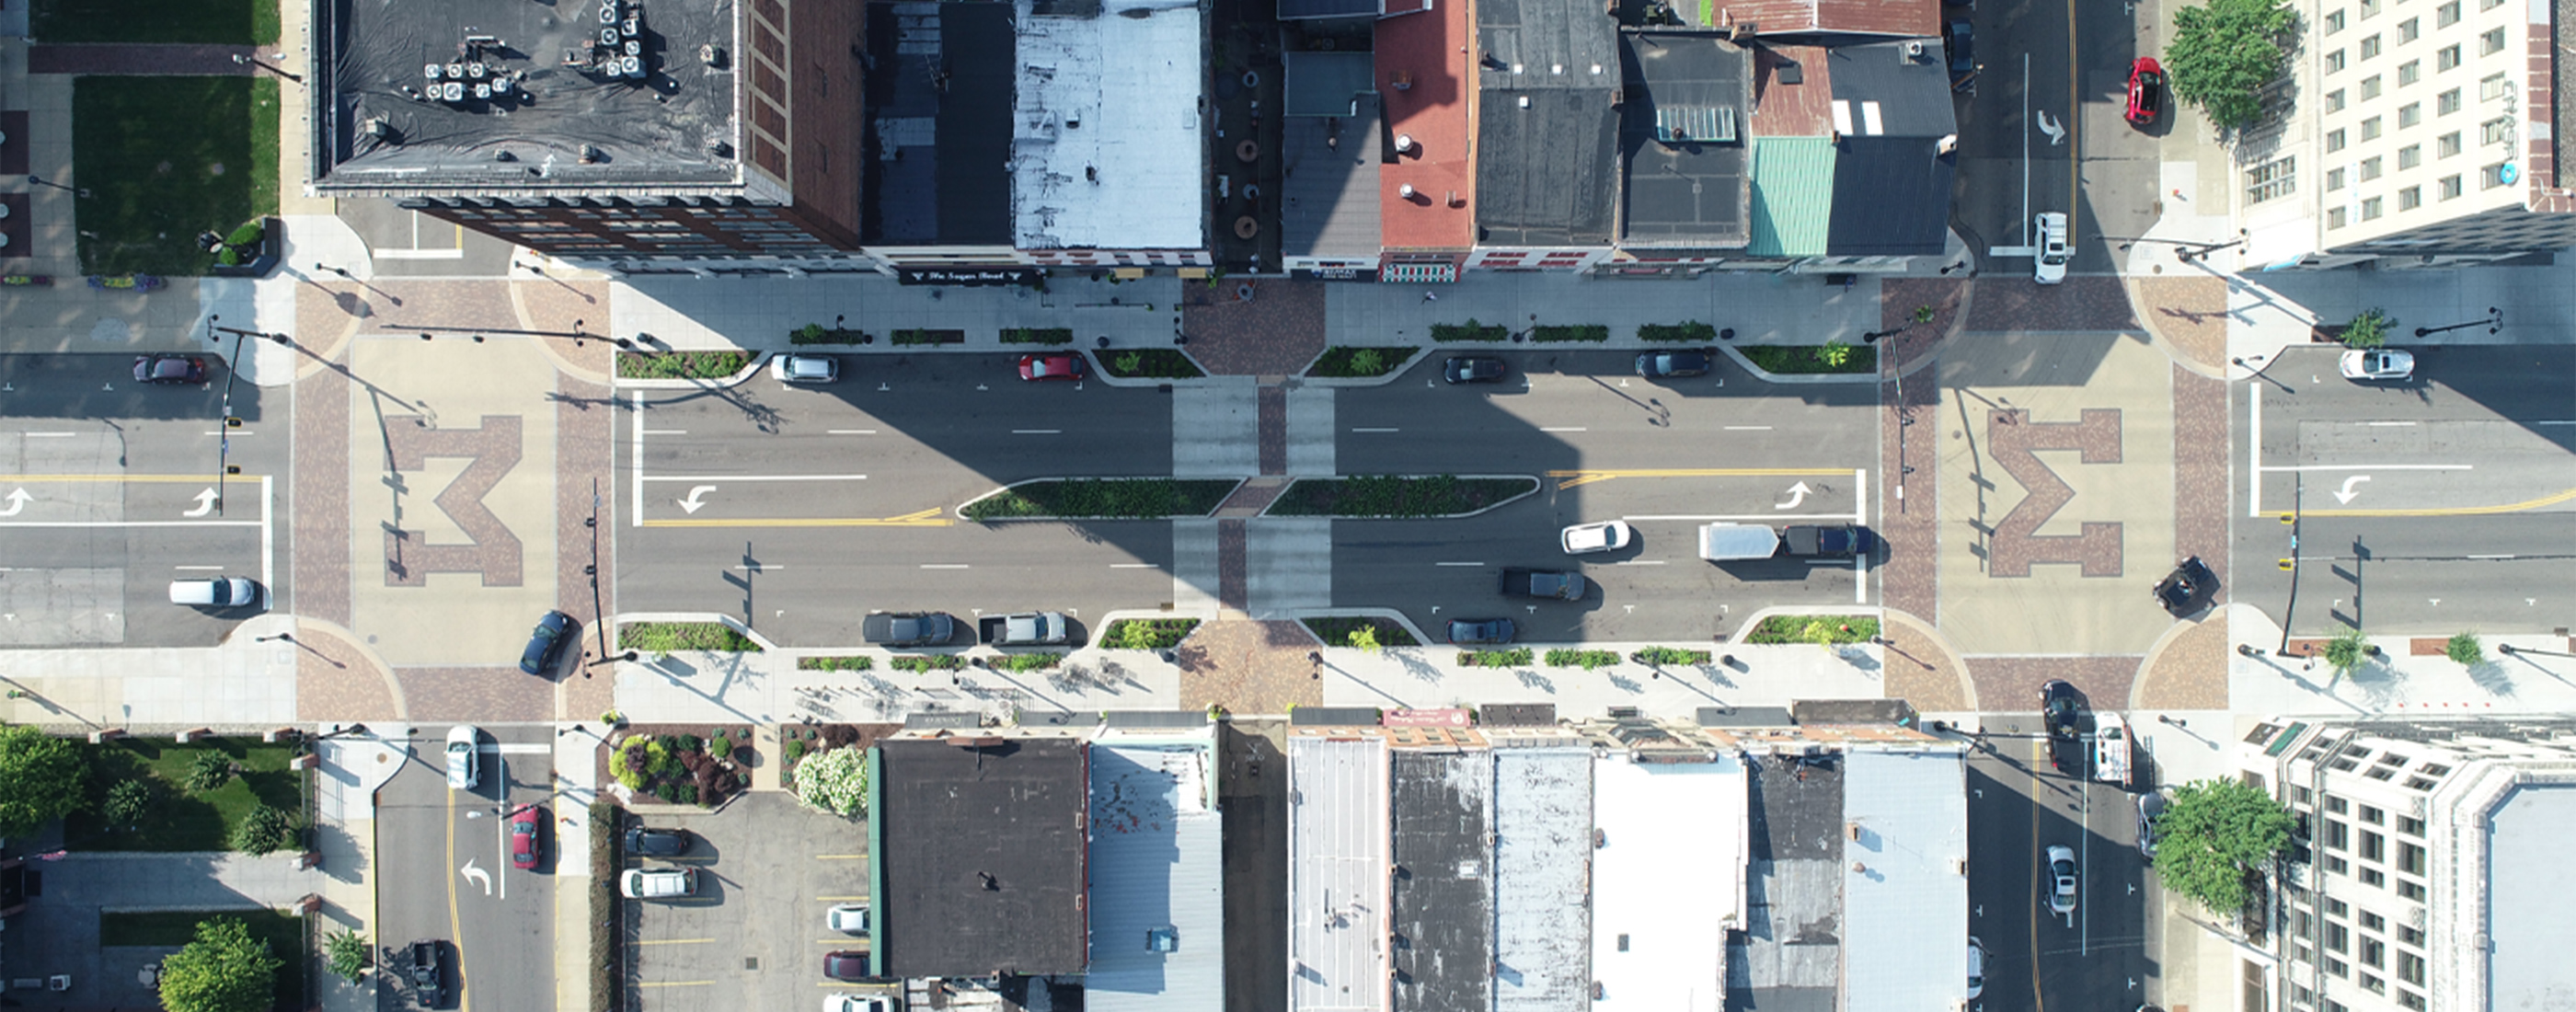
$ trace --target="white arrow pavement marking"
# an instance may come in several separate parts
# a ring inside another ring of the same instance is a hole
[[[460,874],[469,881],[475,882],[481,885],[487,897],[492,894],[492,886],[490,874],[486,871],[475,866],[474,859],[470,858],[460,870]]]
[[[202,517],[211,512],[217,501],[218,494],[213,488],[203,489],[195,498],[199,504],[195,509],[183,512],[183,517]]]
[[[19,488],[14,490],[7,498],[8,506],[4,509],[0,509],[0,517],[16,516],[22,511],[27,502],[33,498],[23,488]]]
[[[717,486],[709,485],[700,485],[692,487],[687,497],[677,501],[687,514],[693,514],[705,504],[701,501],[704,494],[715,490]]]
[[[2065,127],[2053,118],[2044,110],[2036,110],[2037,126],[2045,134],[2050,137],[2052,146],[2060,146],[2064,143],[2067,133]]]
[[[1787,510],[1797,508],[1803,501],[1804,497],[1813,490],[1802,481],[1795,484],[1788,490],[1792,498],[1787,504],[1775,505],[1775,510]]]
[[[2371,480],[2370,475],[2354,475],[2348,477],[2340,488],[2334,493],[2339,503],[2348,504],[2358,495],[2356,488],[2357,483],[2364,482]]]

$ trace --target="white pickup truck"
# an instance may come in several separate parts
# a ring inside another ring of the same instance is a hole
[[[2096,713],[2096,730],[2094,738],[2094,779],[2126,788],[2131,781],[2133,743],[2124,720],[2116,713],[2105,711]]]

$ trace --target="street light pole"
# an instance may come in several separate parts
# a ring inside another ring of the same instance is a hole
[[[214,334],[229,333],[236,337],[236,344],[226,368],[226,379],[219,422],[219,461],[215,504],[215,511],[218,516],[224,515],[226,478],[234,470],[228,462],[229,432],[237,424],[230,408],[230,398],[240,370],[242,339],[252,336],[260,336],[282,345],[290,343],[285,335],[218,326],[219,314],[210,313],[208,320],[211,341],[217,340]]]
[[[2490,307],[2487,318],[2438,327],[2419,327],[2414,329],[2414,335],[2419,338],[2433,334],[2483,325],[2487,325],[2489,334],[2499,333],[2501,326],[2501,311],[2499,307]]]

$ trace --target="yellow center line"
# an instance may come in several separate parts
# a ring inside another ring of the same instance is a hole
[[[2576,487],[2553,494],[2516,503],[2485,506],[2361,509],[2301,510],[2302,517],[2424,517],[2494,515],[2527,511],[2566,502],[2576,498]]]
[[[2040,770],[2050,763],[2049,749],[2054,743],[2044,735],[2034,746],[2030,759],[2029,774],[2030,787],[2029,796],[2031,807],[2029,852],[2032,860],[2044,862],[2045,853],[2039,839],[2041,816],[2047,808],[2041,794],[2046,785],[2042,783]],[[2026,907],[2028,942],[2033,966],[2041,965],[2039,947],[2039,909],[2048,897],[2035,895]],[[2045,1000],[2040,987],[2040,975],[2031,974],[2034,1008],[2045,1012]],[[2042,877],[2049,880],[2042,888],[2053,890],[2053,872]]]
[[[458,905],[456,879],[446,879],[449,923],[448,936],[455,940],[458,957],[456,968],[459,1012],[470,1009],[470,993]],[[455,846],[455,815],[457,790],[444,791],[445,799],[445,833],[446,865],[451,868],[458,867],[454,858]]]

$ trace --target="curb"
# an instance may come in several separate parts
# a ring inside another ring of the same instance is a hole
[[[1755,364],[1732,345],[1718,345],[1715,349],[1756,378],[1771,383],[1789,385],[1826,385],[1863,383],[1876,384],[1882,382],[1879,372],[1832,374],[1776,374],[1763,369]],[[1767,347],[1776,347],[1781,345],[1756,345]]]
[[[607,620],[619,626],[632,623],[659,622],[711,622],[721,624],[759,645],[763,653],[783,651],[781,647],[731,616],[717,613],[663,612],[616,613]],[[748,653],[752,651],[693,651],[684,652],[697,653]]]
[[[1055,476],[1026,479],[996,488],[970,499],[954,508],[955,515],[964,522],[979,524],[1022,522],[1113,521],[1160,521],[1206,519],[1214,517],[1216,506],[1203,514],[1172,514],[1148,517],[1020,516],[983,519],[965,517],[964,510],[969,506],[1022,486],[1043,482],[1145,480],[1197,481],[1202,480],[1231,480],[1236,483],[1218,502],[1219,506],[1241,488],[1248,478],[1181,478],[1177,476],[1136,476],[1101,478],[1087,478],[1079,476]]]
[[[1324,608],[1320,609],[1296,609],[1289,612],[1287,620],[1294,623],[1300,632],[1323,649],[1338,650],[1357,650],[1358,648],[1326,643],[1303,621],[1310,618],[1360,617],[1389,622],[1406,630],[1416,640],[1417,647],[1399,647],[1391,649],[1427,649],[1449,645],[1431,638],[1398,610],[1383,608]]]
[[[741,371],[719,380],[696,378],[627,378],[615,376],[613,358],[611,381],[613,389],[693,389],[714,390],[727,388],[745,382],[759,371],[767,361],[779,353],[771,352],[755,352],[748,349],[732,349],[751,356],[750,361]],[[720,352],[724,349],[706,349],[708,353]],[[621,350],[618,354],[629,354]]]
[[[1292,476],[1276,498],[1257,517],[1267,519],[1298,520],[1384,520],[1407,521],[1459,519],[1478,516],[1536,495],[1544,489],[1544,478],[1531,475],[1491,474],[1487,475],[1468,474],[1447,476],[1465,480],[1529,479],[1533,484],[1529,490],[1468,512],[1442,514],[1430,516],[1348,515],[1343,514],[1321,515],[1275,515],[1271,512],[1300,481],[1313,480],[1338,481],[1359,477],[1381,477],[1368,475]],[[1443,477],[1439,475],[1397,475],[1402,478]]]

